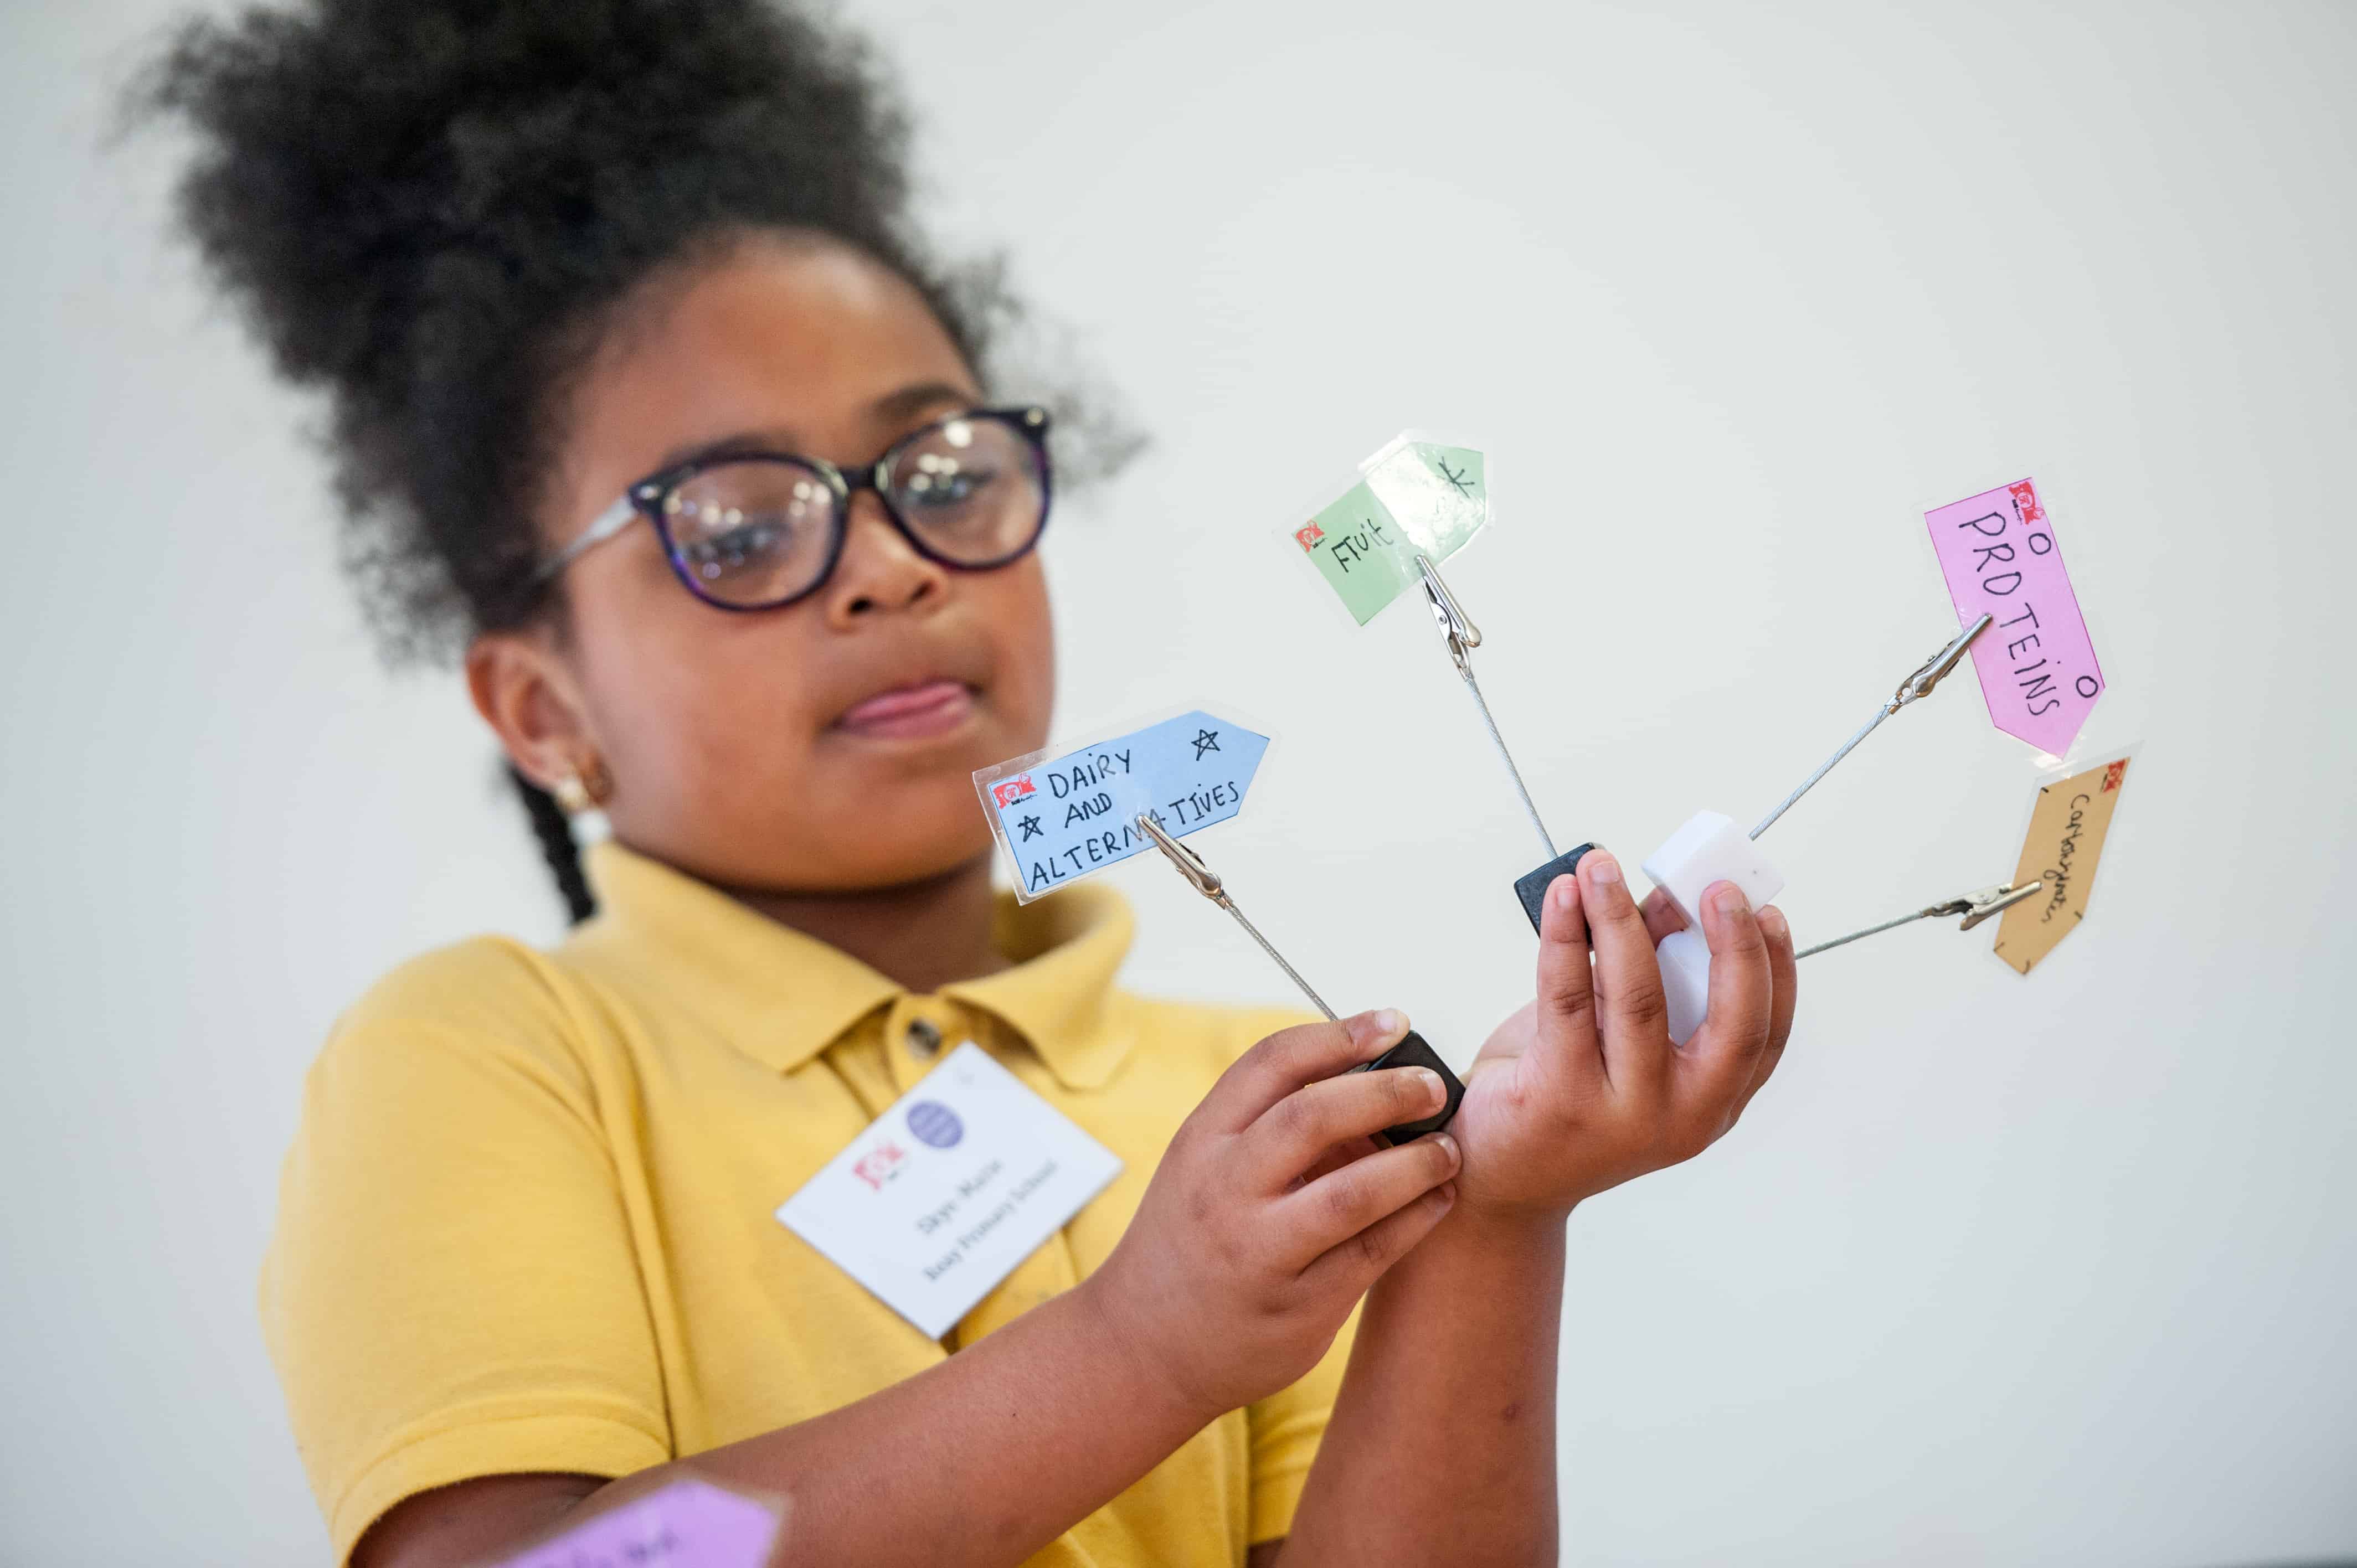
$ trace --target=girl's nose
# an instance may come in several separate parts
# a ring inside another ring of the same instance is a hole
[[[864,490],[852,497],[843,556],[826,596],[830,622],[845,628],[876,612],[920,608],[944,598],[948,585],[946,570],[920,553],[891,520],[877,494]]]

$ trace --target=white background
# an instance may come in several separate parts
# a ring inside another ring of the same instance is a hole
[[[2029,472],[2045,488],[2110,681],[2090,742],[2144,739],[2086,925],[2026,983],[1943,923],[1812,960],[1790,1060],[1738,1133],[1699,1162],[1596,1201],[1574,1219],[1561,1440],[1567,1562],[2202,1564],[2357,1552],[2357,1248],[2348,622],[2357,9],[2341,5],[1772,6],[961,4],[865,5],[924,118],[931,221],[961,244],[1009,243],[1030,295],[1079,330],[1157,441],[1147,458],[1049,535],[1063,638],[1062,735],[1199,699],[1265,720],[1281,738],[1247,815],[1202,845],[1262,924],[1338,1003],[1402,1004],[1460,1061],[1528,989],[1532,940],[1506,886],[1536,853],[1432,630],[1411,604],[1355,632],[1282,541],[1302,504],[1402,424],[1469,432],[1494,452],[1503,521],[1448,574],[1491,639],[1479,668],[1555,832],[1641,854],[1699,806],[1750,820],[1800,778],[1953,625],[1920,513]],[[331,566],[331,509],[305,422],[162,232],[168,139],[103,149],[109,94],[167,5],[16,3],[0,18],[0,469],[14,493],[0,584],[0,1000],[10,1079],[0,1102],[0,1505],[6,1562],[306,1563],[324,1550],[256,1330],[253,1286],[303,1069],[336,1010],[403,955],[484,929],[554,936],[556,905],[454,680],[380,672]],[[1769,838],[1804,940],[2002,877],[2012,867],[2033,776],[1965,679],[1894,721]],[[1143,910],[1137,985],[1209,997],[1284,998],[1264,958],[1157,865],[1114,873]]]

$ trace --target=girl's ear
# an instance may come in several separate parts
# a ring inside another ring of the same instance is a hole
[[[567,781],[603,777],[601,751],[587,729],[587,708],[571,671],[556,653],[551,636],[543,630],[480,633],[468,646],[464,662],[468,691],[478,712],[496,733],[516,769],[543,789],[554,791]]]

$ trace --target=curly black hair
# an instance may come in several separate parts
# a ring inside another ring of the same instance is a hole
[[[821,232],[857,248],[910,281],[979,373],[994,314],[1009,304],[989,267],[954,274],[935,264],[909,225],[908,124],[860,39],[769,0],[304,0],[184,22],[134,93],[137,103],[191,126],[198,148],[178,190],[178,216],[213,274],[291,381],[326,392],[329,450],[346,517],[344,557],[380,647],[393,661],[451,654],[472,631],[520,624],[545,605],[531,583],[537,548],[530,521],[567,376],[581,366],[607,314],[650,273],[735,234],[770,228]]]
[[[326,393],[328,448],[345,514],[342,555],[381,650],[392,663],[451,655],[475,632],[522,625],[560,601],[533,580],[540,552],[532,521],[565,394],[620,302],[651,274],[752,231],[815,231],[853,246],[909,281],[980,375],[996,330],[1022,317],[995,262],[952,270],[936,263],[909,223],[909,124],[862,39],[775,0],[296,0],[182,22],[129,95],[135,116],[176,118],[195,132],[196,151],[178,189],[178,216],[219,285],[240,308],[285,379]],[[563,815],[544,792],[510,769],[576,920],[590,908]],[[1093,415],[1101,472],[1137,446],[1114,416]]]

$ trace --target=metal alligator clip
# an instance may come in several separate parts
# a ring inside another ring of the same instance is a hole
[[[1416,559],[1429,608],[1448,645],[1453,659],[1464,678],[1473,680],[1468,650],[1481,646],[1482,636],[1437,571],[1437,566],[1428,555],[1418,553]]]
[[[1886,713],[1893,712],[1931,693],[1961,662],[1974,640],[1991,623],[1993,617],[1985,613],[1958,634],[1945,648],[1932,656],[1900,685]]]
[[[2017,904],[2038,895],[2043,888],[2042,878],[2020,885],[1996,884],[1805,949],[1795,954],[1796,960],[1925,918],[1963,916],[1958,929],[1967,931]]]
[[[1892,698],[1878,708],[1873,717],[1749,832],[1749,838],[1756,840],[1887,718],[1902,708],[1929,695],[1962,660],[1975,639],[1991,624],[1994,618],[1984,613],[1900,683]]]
[[[1197,853],[1168,833],[1151,812],[1141,812],[1135,822],[1195,890],[1227,912],[1284,972],[1328,1021],[1339,1021],[1333,1010],[1235,905],[1220,878]],[[1454,1116],[1461,1101],[1465,1086],[1422,1036],[1410,1030],[1400,1042],[1377,1058],[1349,1070],[1358,1071],[1409,1066],[1426,1068],[1440,1076],[1447,1096],[1442,1109],[1434,1116],[1385,1129],[1380,1136],[1394,1145],[1442,1128]]]

